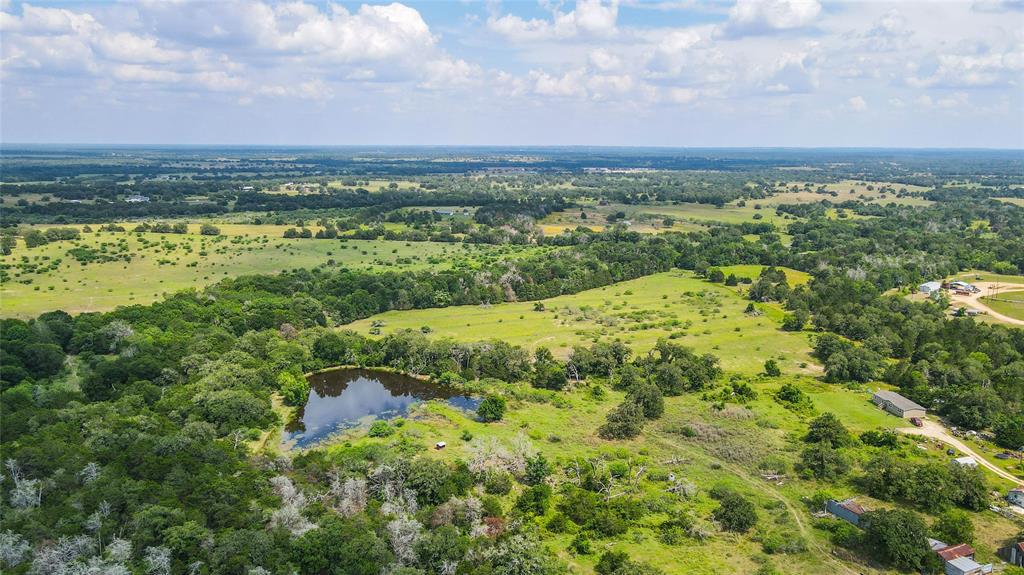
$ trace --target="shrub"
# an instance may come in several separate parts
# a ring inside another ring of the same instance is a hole
[[[494,495],[506,495],[510,492],[512,485],[512,479],[509,473],[502,471],[489,471],[485,477],[484,484],[484,488],[486,493]]]
[[[504,416],[506,409],[506,403],[503,398],[494,396],[487,396],[479,405],[477,411],[477,416],[480,421],[489,422],[500,421]]]
[[[373,422],[368,431],[368,436],[373,437],[386,437],[394,434],[394,430],[386,421],[378,420]]]
[[[714,517],[726,530],[743,533],[752,528],[757,523],[757,515],[753,503],[739,493],[730,491],[723,494],[720,500],[719,506],[714,513]]]

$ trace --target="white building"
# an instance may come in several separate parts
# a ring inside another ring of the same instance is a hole
[[[977,461],[973,457],[969,456],[965,456],[954,459],[953,462],[961,466],[974,468],[978,466]]]
[[[941,283],[937,281],[931,281],[921,284],[918,288],[919,292],[925,295],[931,295],[940,291],[941,289]]]

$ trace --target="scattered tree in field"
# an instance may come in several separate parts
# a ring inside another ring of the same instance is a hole
[[[848,473],[850,469],[849,459],[840,451],[832,447],[826,440],[806,447],[801,453],[801,459],[800,463],[803,471],[808,474],[819,479],[834,480]]]
[[[657,385],[645,381],[641,381],[631,387],[628,392],[627,399],[641,406],[642,407],[644,416],[648,419],[657,419],[661,417],[664,412],[664,399],[661,391]]]
[[[804,438],[806,442],[814,443],[819,442],[826,442],[831,446],[837,448],[848,446],[852,444],[853,439],[849,432],[838,418],[832,413],[824,413],[811,421],[808,432]]]
[[[727,530],[743,533],[749,531],[757,522],[757,514],[754,504],[741,494],[729,490],[721,496],[718,507],[714,512],[713,517]]]
[[[479,405],[477,411],[477,416],[480,421],[485,422],[491,422],[500,421],[504,416],[506,409],[506,403],[503,398],[495,396],[487,396]]]
[[[766,376],[773,377],[777,377],[781,375],[781,370],[776,360],[772,359],[767,359],[764,364],[764,372]]]

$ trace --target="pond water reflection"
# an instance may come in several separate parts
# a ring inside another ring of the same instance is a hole
[[[285,426],[282,441],[286,446],[307,447],[316,443],[336,432],[378,419],[388,419],[406,414],[410,406],[418,402],[434,399],[445,399],[450,405],[467,410],[475,410],[479,401],[455,389],[432,384],[405,375],[382,371],[361,369],[340,369],[313,374],[308,379],[312,387],[306,405],[298,410],[295,418]]]

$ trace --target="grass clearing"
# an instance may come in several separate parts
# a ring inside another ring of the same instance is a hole
[[[997,312],[1016,319],[1024,320],[1024,291],[1011,291],[1001,293],[996,296],[985,296],[980,298],[983,303]]]
[[[59,309],[73,313],[110,310],[120,305],[149,303],[165,295],[184,289],[205,287],[224,278],[245,274],[263,274],[324,265],[333,259],[336,265],[367,269],[411,269],[440,268],[463,263],[472,263],[501,255],[509,257],[536,249],[528,247],[375,240],[338,240],[284,239],[277,235],[205,236],[194,234],[176,234],[93,232],[76,241],[60,241],[29,249],[21,241],[11,255],[0,257],[5,275],[0,292],[0,314],[4,317],[31,317],[43,312]],[[72,254],[73,248],[97,258],[89,263],[80,263]],[[236,231],[247,229],[243,225],[233,226]]]
[[[758,373],[767,359],[776,358],[786,373],[816,373],[809,357],[809,334],[784,332],[779,329],[782,313],[776,306],[758,304],[764,315],[748,315],[743,312],[749,302],[741,297],[739,289],[706,282],[690,272],[672,271],[583,292],[536,302],[501,303],[488,306],[463,306],[447,308],[385,312],[343,327],[368,335],[379,321],[381,335],[404,329],[430,328],[433,337],[446,337],[465,342],[499,339],[530,349],[545,346],[564,358],[574,344],[620,339],[641,354],[651,349],[659,338],[675,337],[674,342],[721,356],[726,370],[748,373]],[[543,304],[545,311],[535,311],[536,304]]]

